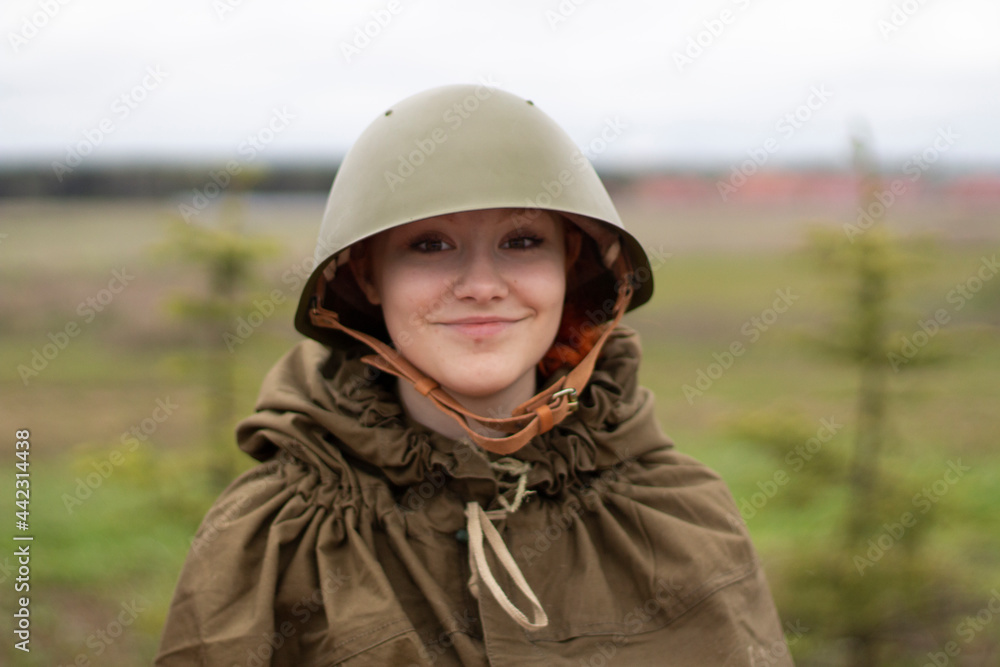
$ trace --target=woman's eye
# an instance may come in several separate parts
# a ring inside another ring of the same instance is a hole
[[[501,247],[505,249],[510,249],[521,250],[533,248],[538,246],[542,243],[542,239],[538,237],[529,235],[518,236],[505,240]]]
[[[411,248],[423,253],[432,253],[450,249],[451,247],[447,242],[439,238],[426,238],[418,240],[411,244]]]

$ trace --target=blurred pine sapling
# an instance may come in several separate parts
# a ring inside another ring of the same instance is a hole
[[[923,513],[914,504],[914,492],[932,480],[885,465],[904,448],[892,426],[893,382],[898,373],[931,363],[945,363],[957,354],[952,331],[944,331],[905,364],[892,363],[910,320],[899,314],[896,297],[912,268],[921,264],[920,252],[892,235],[881,217],[861,233],[847,234],[839,227],[812,230],[806,252],[829,278],[831,320],[824,330],[811,333],[803,347],[818,356],[855,368],[858,379],[853,418],[845,421],[845,431],[823,446],[772,502],[792,509],[837,507],[820,539],[795,544],[795,552],[779,558],[782,599],[777,600],[784,615],[811,629],[793,649],[802,665],[849,665],[853,667],[912,664],[927,652],[919,649],[947,627],[961,601],[955,599],[961,574],[923,548],[937,516],[934,511]],[[761,444],[776,461],[815,434],[816,424],[789,413],[744,415],[734,427],[737,437]],[[867,210],[882,186],[865,142],[856,138],[853,151],[861,207]]]
[[[266,290],[260,274],[263,260],[278,255],[280,248],[273,240],[249,237],[243,231],[243,212],[239,192],[248,189],[255,180],[255,173],[245,172],[236,176],[219,203],[219,215],[212,221],[201,223],[200,218],[189,224],[178,215],[169,229],[168,237],[159,250],[161,256],[191,267],[204,276],[204,286],[200,292],[177,294],[169,303],[170,310],[177,319],[188,324],[197,334],[201,349],[193,371],[199,373],[205,390],[205,429],[207,468],[211,486],[218,490],[228,485],[238,473],[240,460],[234,441],[234,428],[239,417],[236,413],[236,377],[240,350],[229,342],[236,321],[254,309],[254,301],[264,297]]]

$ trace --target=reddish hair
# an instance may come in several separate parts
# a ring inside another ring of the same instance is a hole
[[[573,303],[567,303],[564,307],[561,322],[553,344],[539,362],[537,367],[544,377],[548,377],[564,366],[572,368],[579,364],[592,349],[602,334],[603,328],[594,324],[584,313],[582,307]]]

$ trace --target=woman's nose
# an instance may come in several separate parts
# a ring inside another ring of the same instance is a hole
[[[463,258],[453,290],[456,297],[462,299],[469,299],[478,302],[487,302],[491,300],[504,298],[508,293],[508,287],[507,282],[495,257],[489,252],[470,252]]]

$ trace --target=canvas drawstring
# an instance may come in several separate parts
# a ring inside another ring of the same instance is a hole
[[[533,492],[526,490],[527,478],[531,468],[529,463],[506,457],[491,463],[490,467],[506,476],[518,478],[516,482],[499,480],[501,487],[516,489],[513,502],[508,501],[503,494],[498,497],[503,509],[488,512],[476,501],[467,502],[465,510],[469,543],[470,580],[468,585],[474,597],[479,598],[479,582],[482,581],[502,609],[524,629],[539,629],[548,626],[548,618],[537,597],[528,584],[501,536],[491,522],[495,519],[501,519],[518,510],[526,496]],[[499,561],[520,591],[532,605],[532,619],[514,605],[494,577],[485,556],[484,537],[493,550]]]

